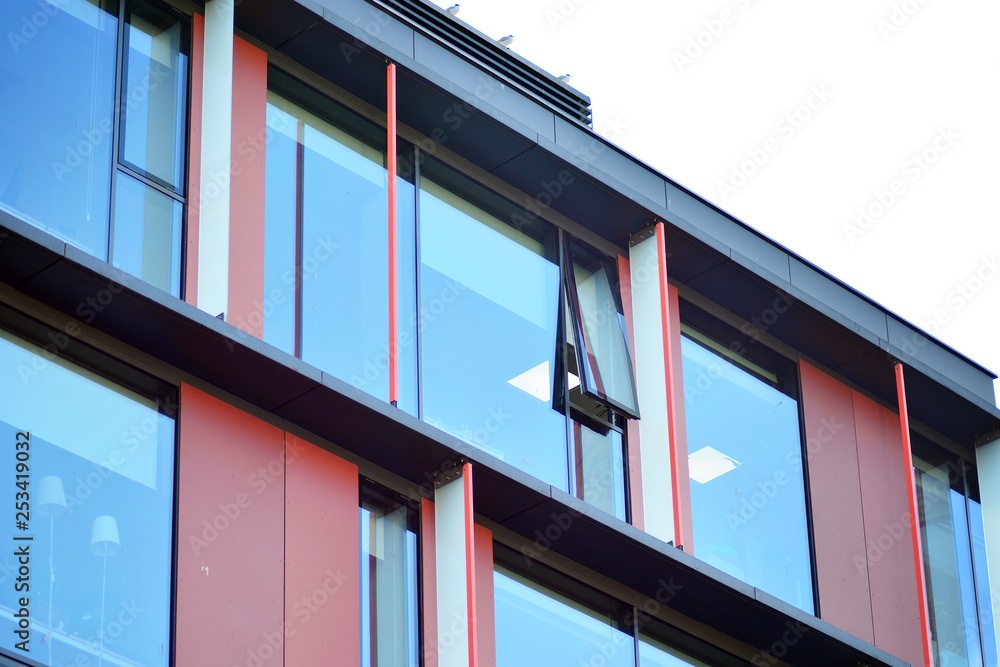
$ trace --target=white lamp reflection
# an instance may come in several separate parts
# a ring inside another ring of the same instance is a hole
[[[113,516],[102,515],[95,518],[92,526],[91,547],[93,553],[103,557],[101,616],[101,622],[99,628],[99,665],[103,665],[103,645],[106,587],[106,577],[107,557],[117,555],[121,549],[120,537],[116,520]]]
[[[48,648],[48,664],[52,664],[53,619],[54,599],[54,584],[55,580],[53,556],[54,550],[54,518],[66,512],[67,507],[62,480],[57,476],[45,476],[40,479],[36,505],[39,515],[50,518],[49,580],[50,588],[47,630],[48,634],[47,644]]]

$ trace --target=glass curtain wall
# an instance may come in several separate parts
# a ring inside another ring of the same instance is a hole
[[[361,667],[415,667],[420,664],[419,648],[418,576],[416,516],[414,511],[372,488],[362,487],[360,504],[361,662]]]
[[[739,338],[725,345],[687,326],[681,343],[693,522],[694,554],[702,560],[801,609],[814,613],[813,584],[798,403],[787,383],[774,372],[733,351],[748,348]]]
[[[0,208],[113,265],[174,295],[180,295],[181,241],[185,192],[189,28],[187,18],[152,1],[118,2],[106,0],[11,0],[0,4],[0,24],[12,28],[6,35],[11,47],[0,51],[0,90],[5,101],[0,117]],[[115,72],[122,70],[120,87]]]
[[[977,667],[997,664],[996,639],[993,624],[992,597],[987,569],[981,505],[972,497],[976,477],[974,469],[959,459],[950,459],[935,465],[915,455],[914,462],[917,481],[921,532],[931,625],[932,643],[937,665],[944,667]]]
[[[14,554],[19,547],[29,550],[30,573],[25,588],[17,589],[12,575],[0,591],[0,647],[12,656],[27,657],[46,665],[171,665],[170,605],[172,573],[175,429],[173,390],[156,397],[139,393],[8,332],[0,330],[0,435],[9,454],[1,458],[0,471],[10,483],[9,503],[13,514],[16,503],[24,511],[14,535],[32,539],[12,542],[7,565],[18,567]],[[143,386],[156,386],[155,380],[143,379]]]
[[[419,205],[420,293],[422,364],[422,416],[428,422],[561,489],[568,490],[568,464],[566,419],[554,402],[554,390],[560,291],[557,236],[554,228],[542,225],[517,227],[506,222],[517,210],[510,204],[443,165],[427,159],[421,171]]]
[[[264,340],[382,399],[388,401],[388,284],[387,171],[385,165],[385,130],[274,71],[268,98],[265,207],[265,294],[273,307],[264,314]],[[413,414],[417,414],[415,313],[414,286],[405,279],[398,287],[400,407]],[[414,186],[410,181],[397,177],[398,273],[403,276],[414,276]]]

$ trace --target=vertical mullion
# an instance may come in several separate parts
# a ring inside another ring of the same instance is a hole
[[[412,149],[413,163],[414,195],[414,266],[415,278],[414,285],[415,313],[416,317],[413,334],[415,339],[416,375],[416,410],[418,418],[423,419],[423,388],[422,373],[423,369],[422,346],[421,307],[422,300],[421,283],[421,254],[420,229],[421,171],[420,167],[422,155],[418,146],[414,144]]]
[[[389,61],[386,71],[387,105],[386,109],[387,119],[386,125],[387,139],[387,188],[388,210],[387,214],[388,234],[388,354],[389,379],[388,398],[391,405],[398,405],[398,342],[396,269],[397,237],[396,203],[397,191],[396,182],[397,170],[396,85],[396,65]]]
[[[562,376],[555,379],[554,385],[561,390],[563,403],[565,442],[567,461],[566,474],[569,494],[577,496],[575,468],[576,464],[574,435],[568,384],[567,327],[574,326],[572,322],[566,321],[567,301],[569,297],[567,278],[568,273],[566,268],[568,259],[565,249],[565,234],[562,228],[557,228],[557,258],[560,275],[560,292],[558,302],[557,322],[564,322],[562,327],[557,326],[557,354],[562,358],[561,368],[556,369]],[[577,368],[578,372],[582,374],[582,368]],[[581,344],[577,339],[576,344]]]
[[[120,134],[124,125],[123,120],[123,97],[122,90],[125,80],[126,50],[125,45],[129,13],[129,0],[120,0],[118,11],[118,31],[116,49],[116,68],[114,90],[114,104],[112,112],[112,163],[111,188],[108,194],[109,202],[107,228],[108,237],[106,246],[107,262],[113,264],[114,260],[114,234],[116,219],[116,197],[119,168]]]
[[[962,473],[964,510],[967,529],[968,545],[973,587],[973,591],[976,608],[976,619],[979,641],[980,659],[985,661],[986,653],[986,644],[981,622],[982,614],[981,600],[979,592],[979,574],[977,570],[974,539],[972,528],[970,505],[968,477],[968,466],[963,459],[959,459]]]
[[[304,292],[302,283],[303,277],[303,250],[304,204],[304,120],[297,118],[296,137],[295,182],[295,206],[294,221],[295,237],[294,260],[294,280],[293,295],[295,307],[294,320],[294,334],[293,355],[298,358],[302,358],[303,314],[303,306]]]

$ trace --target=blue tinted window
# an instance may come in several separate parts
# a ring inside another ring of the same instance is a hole
[[[183,205],[178,201],[126,174],[119,173],[116,187],[115,220],[112,256],[114,265],[175,296],[180,294],[180,263]]]
[[[419,663],[417,541],[414,512],[406,506],[388,500],[379,494],[366,489],[362,493],[360,513],[360,540],[361,663],[362,667],[416,667]]]
[[[118,22],[116,3],[74,0],[52,3],[29,0],[5,0],[0,3],[0,26],[4,26],[5,44],[0,53],[0,147],[0,207],[103,260],[107,259],[110,190],[113,169],[114,95]]]
[[[694,550],[696,557],[810,613],[814,608],[797,401],[755,375],[685,336],[682,340],[684,391],[691,485]]]
[[[156,3],[135,1],[123,10],[118,3],[105,0],[62,0],[55,2],[12,0],[0,4],[0,25],[18,27],[6,35],[11,48],[0,49],[0,92],[5,100],[0,117],[0,207],[22,219],[173,294],[180,296],[180,235],[185,169],[188,70],[186,18]],[[119,22],[124,15],[128,19],[121,89],[116,91]],[[144,185],[164,188],[162,193],[137,194]],[[116,136],[121,136],[120,161],[113,148]],[[121,189],[112,200],[112,187]],[[130,180],[129,171],[142,181]],[[121,103],[116,114],[116,94]]]
[[[382,399],[388,400],[389,319],[387,170],[384,165],[384,151],[372,145],[371,138],[385,131],[365,124],[328,100],[319,102],[338,122],[322,117],[273,92],[269,94],[267,166],[265,200],[265,293],[272,307],[265,310],[264,339],[302,357],[306,361]],[[397,285],[398,303],[399,407],[416,415],[416,391],[414,184],[397,177]],[[361,125],[359,133],[370,135],[364,140],[352,131]]]
[[[576,471],[575,486],[581,499],[622,520],[626,520],[626,510],[623,437],[621,433],[611,428],[602,428],[598,430],[575,420],[572,425],[573,431],[574,455]]]
[[[137,4],[130,14],[126,37],[127,42],[125,76],[121,96],[123,109],[122,160],[141,173],[179,192],[183,192],[184,180],[187,104],[187,76],[188,68],[186,28],[179,15],[155,5]]]
[[[587,665],[598,664],[610,667],[635,667],[634,636],[617,628],[617,623],[608,615],[597,612],[499,566],[494,573],[497,667],[522,667],[526,665]]]
[[[426,421],[559,488],[568,489],[566,416],[554,409],[553,392],[559,297],[559,266],[546,252],[546,244],[430,179],[422,177],[420,197],[420,331],[422,338],[423,417]],[[471,183],[461,189],[468,193]]]
[[[0,458],[0,472],[11,484],[10,503],[14,505],[15,447],[19,432],[30,432],[26,478],[31,507],[28,528],[18,534],[31,536],[29,657],[47,665],[136,664],[171,665],[170,613],[175,421],[160,410],[161,405],[9,334],[0,331],[0,436],[9,455]],[[0,616],[0,645],[21,657],[10,613]],[[0,605],[7,610],[19,610],[22,606],[13,585],[0,586]]]
[[[924,563],[928,593],[932,642],[937,665],[969,667],[995,663],[996,652],[988,580],[985,567],[980,504],[969,499],[954,487],[963,488],[963,466],[944,464],[934,467],[915,457]]]

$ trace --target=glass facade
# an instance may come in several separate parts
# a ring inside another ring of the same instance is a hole
[[[21,506],[24,515],[4,565],[8,572],[18,571],[17,548],[27,549],[30,574],[18,589],[12,577],[0,590],[0,646],[12,654],[29,657],[45,665],[167,665],[171,664],[170,610],[172,570],[175,428],[169,394],[165,401],[140,394],[9,333],[0,330],[0,434],[8,454],[0,460],[0,473],[11,482],[10,507]]]
[[[415,667],[420,664],[416,517],[412,510],[372,489],[363,488],[360,506],[360,573],[361,667]]]
[[[739,355],[725,356],[719,351],[727,349],[699,335],[714,350],[686,336],[681,340],[693,523],[694,554],[704,561],[810,613],[814,611],[812,570],[806,509],[798,401],[778,388],[774,376],[766,378],[764,368],[736,363]]]
[[[64,0],[58,3],[12,0],[0,5],[0,25],[18,27],[7,35],[11,47],[0,52],[0,90],[5,100],[0,116],[0,207],[57,237],[172,294],[180,295],[181,232],[185,166],[188,70],[188,26],[185,18],[152,2],[115,3],[104,0]],[[118,55],[119,24],[126,23],[122,64]],[[116,87],[116,70],[123,66],[122,87]]]
[[[463,184],[456,174],[444,173],[452,181],[449,188],[428,174],[420,179],[419,223],[422,372],[422,414],[426,421],[559,488],[568,490],[568,469],[565,416],[554,409],[553,395],[560,289],[560,275],[553,230],[518,230],[504,221],[501,201],[492,212],[469,201],[468,195],[477,191],[470,181]]]
[[[292,85],[292,93],[312,100],[310,110],[273,91],[268,96],[265,209],[265,295],[275,307],[264,316],[264,340],[384,400],[388,400],[389,384],[387,173],[385,166],[384,131],[337,105]],[[400,344],[400,407],[411,413],[417,413],[415,324],[414,299],[399,299]],[[397,177],[400,274],[414,274],[414,185]],[[279,75],[277,85],[283,88],[289,84]]]
[[[524,665],[584,665],[599,664],[611,667],[635,667],[635,648],[631,628],[621,629],[619,621],[607,614],[598,612],[502,567],[498,566],[494,571],[497,667],[520,667]]]
[[[920,523],[935,664],[944,667],[967,667],[997,664],[997,646],[993,623],[993,610],[985,558],[985,541],[980,504],[968,496],[967,477],[975,477],[961,460],[951,460],[935,466],[915,456]]]

